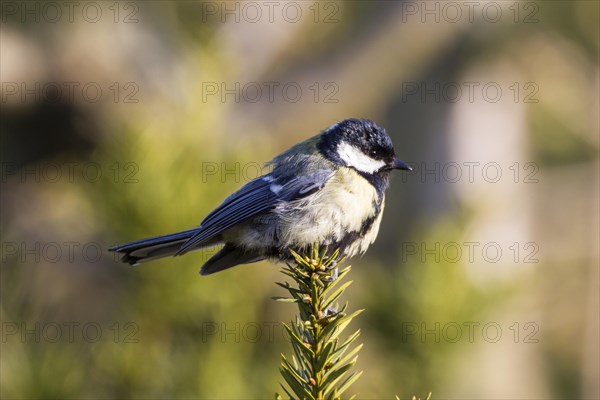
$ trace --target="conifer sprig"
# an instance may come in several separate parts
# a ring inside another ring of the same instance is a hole
[[[336,302],[352,282],[351,281],[338,285],[349,272],[351,267],[346,267],[340,270],[338,266],[344,258],[339,256],[339,250],[334,251],[331,255],[327,255],[327,249],[320,251],[316,244],[307,254],[299,254],[290,250],[294,260],[282,269],[282,273],[293,280],[297,285],[293,286],[286,282],[277,284],[287,290],[291,297],[274,298],[279,301],[294,302],[298,307],[299,313],[294,322],[283,325],[290,336],[293,352],[290,360],[283,353],[280,371],[285,383],[281,385],[286,394],[292,399],[322,400],[331,399],[339,399],[360,376],[363,371],[348,373],[357,361],[357,355],[363,345],[353,346],[360,333],[358,330],[345,339],[339,337],[349,324],[363,309],[347,314],[347,303],[338,310]],[[281,399],[281,395],[276,395],[276,399]]]

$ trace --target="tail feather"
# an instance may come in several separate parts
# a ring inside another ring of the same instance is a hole
[[[251,252],[246,252],[239,248],[237,248],[231,245],[225,245],[222,249],[204,264],[200,272],[201,275],[209,275],[235,266],[241,264],[245,264],[257,262],[265,259],[265,257]]]
[[[136,265],[143,262],[174,255],[186,241],[196,233],[198,229],[193,229],[172,234],[144,239],[120,245],[114,246],[108,250],[123,254],[121,261],[128,263],[132,265]],[[208,242],[202,243],[197,246],[198,249],[219,243],[220,239],[214,238]]]

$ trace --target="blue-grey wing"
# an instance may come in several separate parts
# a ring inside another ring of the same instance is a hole
[[[269,211],[282,201],[290,201],[310,195],[320,189],[333,176],[334,171],[327,169],[322,169],[298,176],[288,177],[276,177],[270,174],[257,178],[249,182],[239,190],[225,199],[222,204],[206,216],[195,234],[184,243],[175,255],[180,255],[213,238],[217,235],[243,221]]]

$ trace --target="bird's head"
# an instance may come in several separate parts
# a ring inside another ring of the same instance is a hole
[[[323,131],[317,146],[320,152],[327,158],[337,164],[352,168],[362,174],[370,175],[389,172],[394,169],[412,170],[407,164],[397,159],[391,139],[385,130],[368,119],[347,119],[336,124]]]

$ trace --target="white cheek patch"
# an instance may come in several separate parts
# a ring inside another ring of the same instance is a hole
[[[337,151],[340,158],[349,166],[353,167],[358,170],[365,173],[373,173],[385,166],[385,162],[380,160],[376,160],[370,157],[356,147],[344,142],[343,142],[338,145]]]

